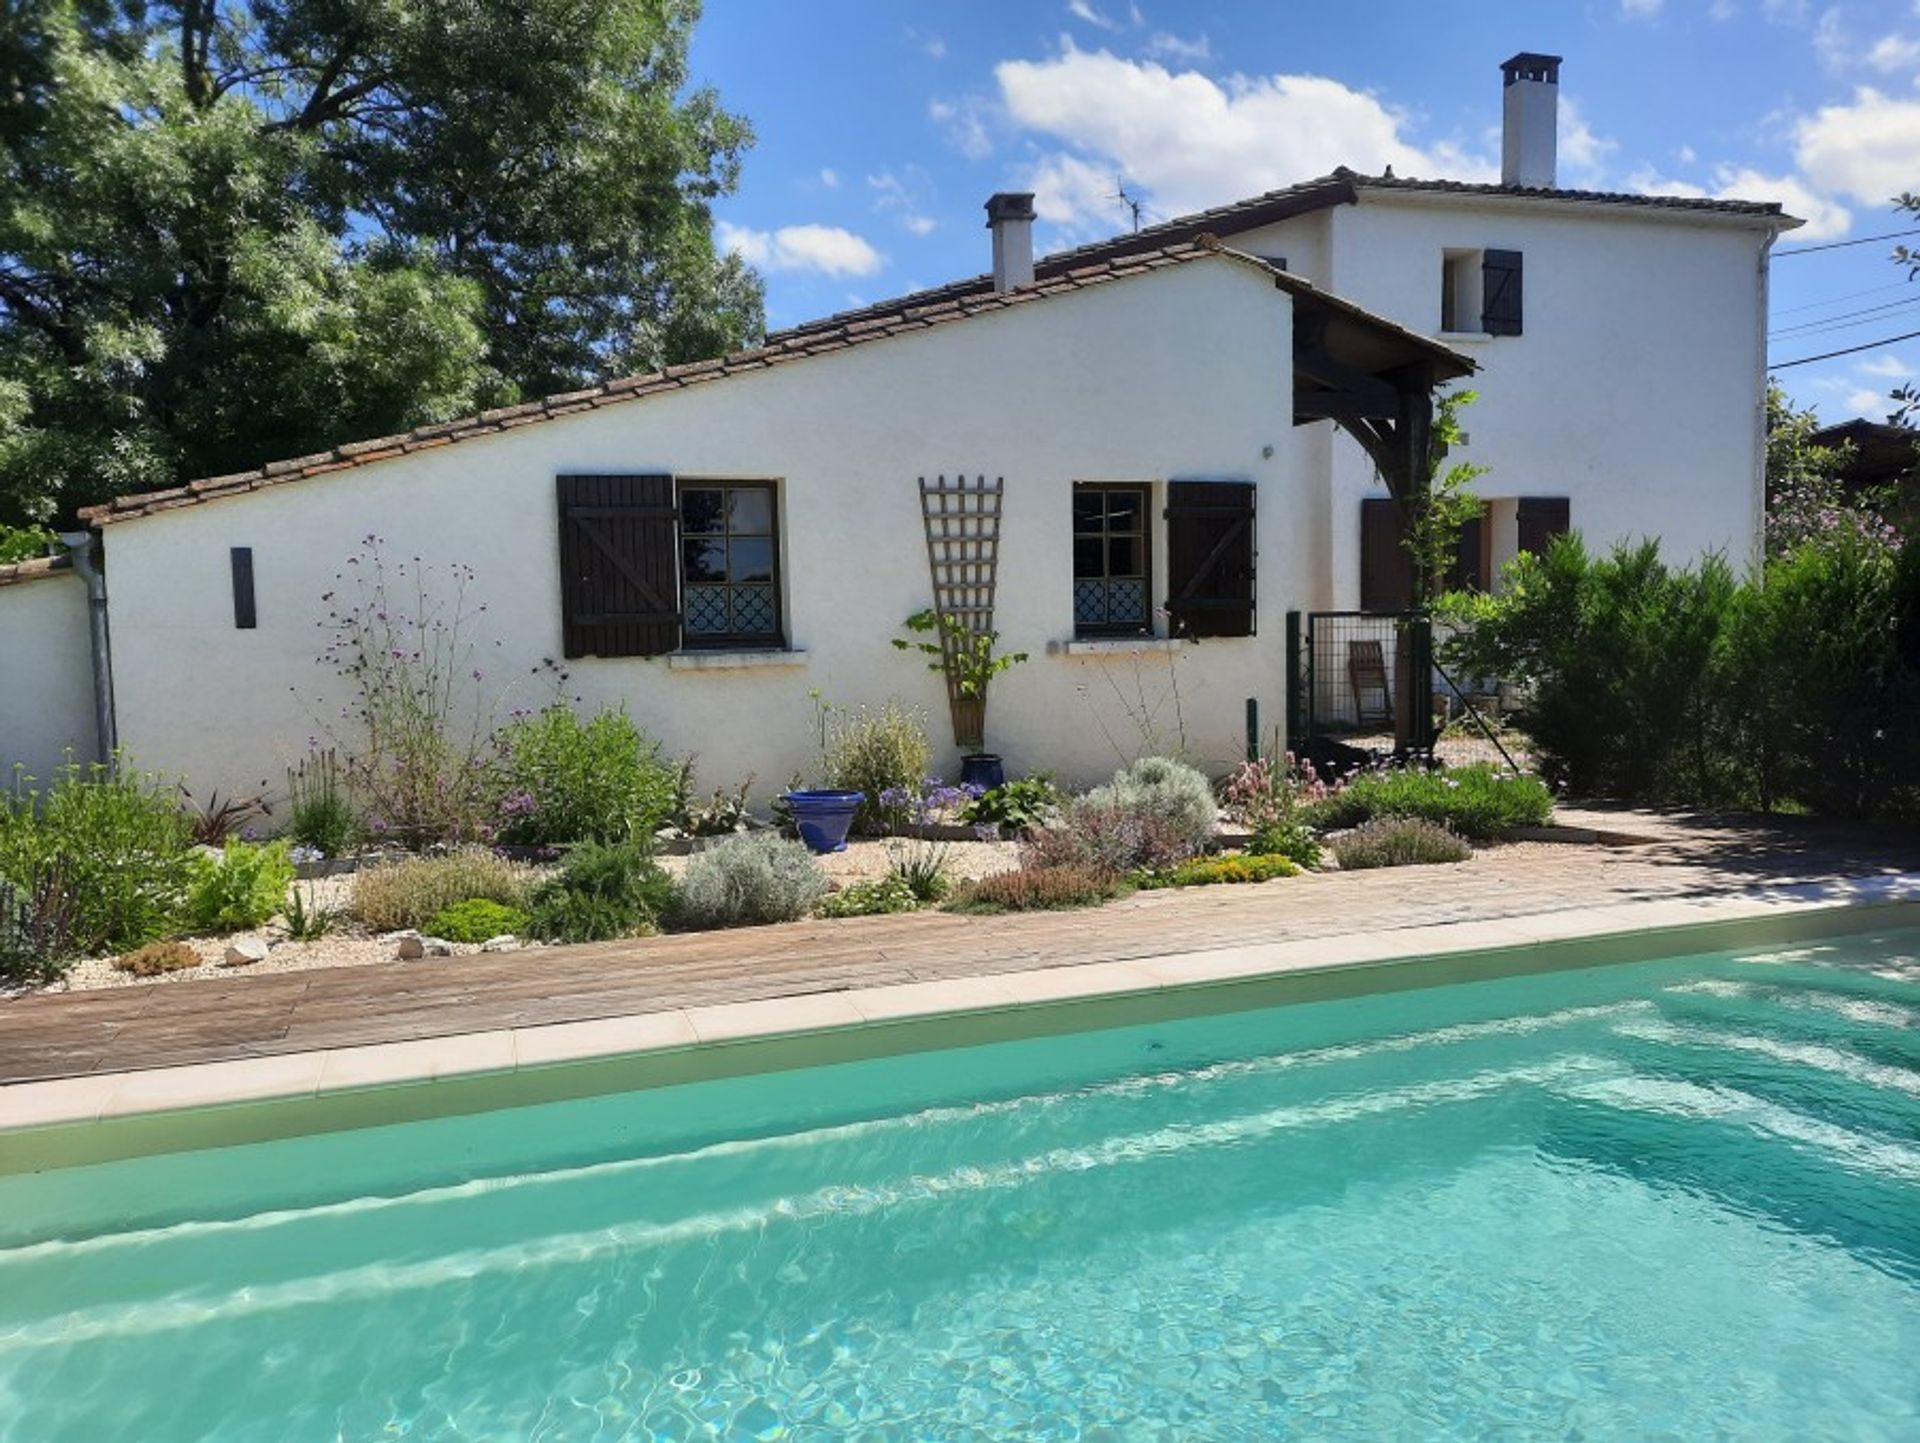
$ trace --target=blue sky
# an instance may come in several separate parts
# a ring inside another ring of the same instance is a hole
[[[1605,0],[1439,5],[1392,0],[1333,7],[1159,0],[928,0],[710,0],[693,45],[693,74],[758,129],[738,193],[718,206],[721,239],[753,260],[766,279],[772,328],[985,269],[984,198],[997,189],[1036,190],[1043,250],[1116,232],[1130,222],[1115,192],[1122,177],[1151,220],[1234,199],[1346,165],[1407,175],[1498,178],[1499,62],[1520,49],[1563,54],[1560,178],[1564,185],[1777,199],[1810,224],[1782,239],[1781,249],[1875,236],[1920,223],[1891,213],[1892,194],[1920,188],[1920,0]],[[1920,287],[1887,261],[1890,240],[1814,252],[1775,261],[1771,353],[1776,363],[1920,330]],[[1797,398],[1831,420],[1884,411],[1887,389],[1920,373],[1920,339],[1779,372]]]

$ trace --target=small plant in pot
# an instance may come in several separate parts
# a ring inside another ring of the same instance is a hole
[[[962,749],[962,781],[987,790],[1005,781],[1000,756],[984,751],[984,722],[987,687],[994,677],[1029,658],[1026,652],[995,653],[998,631],[975,629],[957,615],[928,608],[914,614],[903,623],[910,635],[893,639],[895,649],[918,652],[931,658],[927,668],[945,675],[955,743]]]

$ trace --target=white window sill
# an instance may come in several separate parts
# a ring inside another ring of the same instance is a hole
[[[1051,652],[1058,648],[1060,653],[1071,656],[1089,656],[1172,653],[1188,645],[1186,641],[1175,638],[1140,637],[1087,638],[1054,643],[1047,648]]]
[[[1492,333],[1481,331],[1460,332],[1456,331],[1440,331],[1435,338],[1444,343],[1472,343],[1489,341],[1496,338]]]
[[[668,666],[673,670],[716,671],[805,667],[809,653],[801,649],[768,649],[748,650],[679,651],[668,655]]]

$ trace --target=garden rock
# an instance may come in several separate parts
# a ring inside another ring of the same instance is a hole
[[[519,939],[511,934],[502,934],[488,939],[481,944],[481,952],[486,953],[495,953],[519,950],[521,945]]]
[[[417,931],[406,931],[393,935],[388,939],[398,942],[396,955],[399,960],[415,960],[425,956],[424,940]]]
[[[447,940],[435,937],[427,936],[420,939],[425,957],[449,957],[453,955],[453,944]]]
[[[230,968],[250,966],[266,960],[270,951],[269,943],[260,937],[236,937],[229,942],[224,951],[222,966]]]

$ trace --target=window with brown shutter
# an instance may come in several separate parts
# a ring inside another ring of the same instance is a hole
[[[1255,501],[1253,484],[1240,482],[1178,481],[1168,483],[1167,528],[1167,607],[1174,636],[1203,637],[1252,636],[1255,632]]]
[[[683,644],[689,647],[778,647],[781,643],[776,496],[771,482],[682,482],[680,497]]]
[[[1517,504],[1517,544],[1520,552],[1538,555],[1544,554],[1554,537],[1564,534],[1570,530],[1570,500],[1565,497],[1521,497]]]
[[[1404,543],[1405,534],[1398,502],[1386,496],[1362,499],[1360,574],[1360,610],[1368,612],[1397,612],[1409,609],[1412,599],[1411,560]]]
[[[1489,249],[1484,252],[1482,264],[1482,329],[1489,335],[1522,335],[1522,252]]]
[[[1150,632],[1150,598],[1149,489],[1141,485],[1112,485],[1081,483],[1074,486],[1072,499],[1074,616],[1076,636],[1139,635]]]
[[[680,623],[677,589],[677,518],[673,477],[665,475],[563,475],[557,478],[565,657],[651,656],[672,652],[679,647]]]

